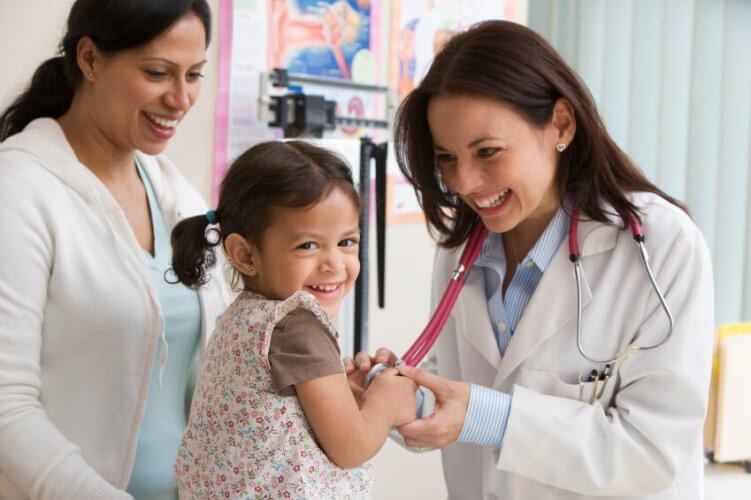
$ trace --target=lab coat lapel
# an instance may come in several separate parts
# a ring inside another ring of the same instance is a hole
[[[498,387],[544,342],[561,331],[570,322],[575,322],[577,315],[577,290],[573,265],[569,258],[567,239],[559,248],[532,296],[513,335],[500,366],[494,385]],[[614,249],[618,235],[618,227],[590,221],[581,221],[579,231],[582,268],[581,272],[582,310],[591,302],[592,296],[585,270],[587,257]]]
[[[484,277],[481,269],[473,268],[469,274],[457,302],[457,321],[460,325],[459,330],[470,344],[496,369],[500,366],[501,358],[498,346],[491,325],[487,305],[487,300],[484,289]]]

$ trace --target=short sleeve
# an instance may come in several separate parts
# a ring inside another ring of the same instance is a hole
[[[282,395],[294,394],[294,384],[337,373],[345,373],[340,357],[340,351],[336,341],[314,314],[306,309],[298,309],[291,312],[278,323],[273,331],[269,351],[272,385],[273,389]]]

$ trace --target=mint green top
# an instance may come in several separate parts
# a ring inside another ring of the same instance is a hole
[[[200,343],[201,313],[198,293],[180,284],[169,284],[164,278],[165,271],[171,267],[172,249],[170,241],[170,229],[164,218],[148,177],[139,165],[138,170],[146,189],[153,227],[154,256],[144,251],[144,262],[150,272],[152,283],[157,293],[165,321],[165,334],[168,347],[168,354],[161,387],[159,381],[159,360],[164,346],[160,340],[155,356],[145,413],[139,433],[135,462],[127,491],[138,500],[177,500],[177,486],[173,465],[182,433],[187,424],[186,407],[186,392],[190,369]]]

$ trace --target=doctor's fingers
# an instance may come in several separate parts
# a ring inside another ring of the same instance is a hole
[[[460,421],[451,415],[439,414],[434,414],[429,417],[415,420],[399,427],[397,429],[404,438],[407,445],[415,447],[443,447],[448,445],[457,440],[463,425],[463,419]]]
[[[439,376],[419,368],[413,367],[406,365],[400,365],[398,368],[401,374],[411,379],[419,385],[427,388],[431,390],[439,401],[447,399],[451,399],[461,392],[461,386],[467,385],[460,382],[456,382]]]

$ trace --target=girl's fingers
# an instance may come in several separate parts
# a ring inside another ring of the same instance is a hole
[[[370,356],[365,352],[360,352],[356,354],[354,362],[358,369],[362,371],[367,371],[371,369],[372,364]]]
[[[377,349],[375,356],[375,363],[386,363],[391,365],[395,365],[397,361],[396,355],[390,350],[384,347],[380,347],[382,348]]]

